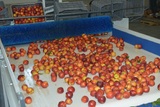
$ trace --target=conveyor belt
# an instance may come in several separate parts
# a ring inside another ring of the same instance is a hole
[[[58,101],[59,101],[65,98],[63,97],[65,96],[57,94],[56,89],[59,87],[63,86],[65,91],[67,87],[67,85],[68,84],[64,83],[63,79],[59,79],[55,82],[53,83],[48,75],[46,74],[41,75],[42,80],[44,80],[48,81],[49,85],[50,86],[46,89],[42,89],[41,87],[35,86],[33,81],[30,76],[29,73],[32,69],[34,59],[40,59],[43,55],[45,53],[41,52],[41,54],[33,57],[33,59],[28,59],[30,63],[29,64],[25,69],[25,75],[27,76],[25,82],[27,84],[28,84],[35,89],[33,97],[34,100],[32,104],[33,106],[31,107],[45,107],[43,106],[50,107],[51,105],[55,107],[56,107]],[[156,100],[159,95],[159,94],[156,89],[156,87],[152,87],[150,93],[144,94],[141,96],[130,97],[129,99],[124,99],[119,101],[114,99],[107,99],[106,106],[112,107],[116,107],[115,105],[121,104],[121,106],[119,107],[127,107],[126,104],[132,105],[141,104],[143,103],[141,102],[148,102],[154,100]],[[115,46],[114,49],[116,51],[117,55],[121,55],[122,53],[127,52],[128,53],[130,58],[133,58],[138,55],[139,56],[141,56],[146,55],[147,59],[147,61],[151,61],[157,56],[144,50],[138,50],[133,47],[134,46],[126,43],[124,51],[119,51]],[[81,104],[81,102],[79,101],[82,95],[89,95],[89,93],[84,89],[86,88],[81,88],[77,85],[74,85],[76,89],[73,99],[77,99],[78,100],[74,100],[72,105],[69,106],[72,107],[76,107],[77,103],[79,106],[78,105],[77,107],[86,107],[86,105],[85,104]],[[18,51],[21,48],[27,49],[28,45],[29,44],[26,44],[22,45],[15,45]],[[16,66],[17,66],[22,63],[23,60],[27,58],[27,56],[25,56],[17,60],[16,61]],[[105,105],[102,105],[97,103],[97,107],[105,107]],[[158,79],[159,75],[160,74],[156,75],[156,84],[158,83]],[[15,60],[10,58],[10,63],[14,63],[15,61]],[[15,76],[17,79],[18,73],[18,72],[15,72]],[[39,104],[39,102],[42,102],[43,100],[43,104]],[[23,84],[19,83],[19,87],[20,86]],[[26,95],[24,91],[24,96]],[[93,98],[89,97],[90,98],[92,99]],[[147,97],[150,96],[149,98]],[[34,98],[39,98],[37,99]]]

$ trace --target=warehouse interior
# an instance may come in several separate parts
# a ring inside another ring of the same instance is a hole
[[[150,7],[149,0],[139,0],[137,1],[142,1],[144,7],[134,7],[137,8],[136,12],[141,11],[140,15],[130,16],[124,16],[124,11],[121,11],[120,15],[120,19],[113,19],[113,21],[120,21],[124,18],[128,18],[129,20],[129,29],[140,33],[145,34],[154,38],[159,39],[160,39],[160,17],[159,19],[160,14],[160,10],[157,10],[156,15],[157,13],[157,17],[156,18],[152,17],[152,13],[149,7]],[[7,17],[2,17],[2,19],[13,17],[13,14],[11,10],[11,6],[13,5],[29,3],[42,2],[42,3],[44,2],[46,3],[42,5],[45,5],[46,11],[50,11],[45,15],[50,15],[49,20],[55,20],[55,17],[51,15],[53,15],[55,14],[54,11],[54,0],[7,0],[2,0],[4,3],[8,11],[7,10],[8,14]],[[94,0],[59,0],[61,2],[66,2],[70,3],[75,2],[82,1],[88,10],[91,10],[91,2],[92,4]],[[3,99],[4,98],[0,97],[0,107],[4,107]],[[3,96],[3,92],[1,88],[0,89],[0,96]],[[13,22],[10,22],[10,18],[9,20],[9,24],[13,24]],[[160,5],[160,0],[156,0],[158,1],[157,4],[158,6],[158,2]],[[1,87],[2,83],[0,80],[0,85]],[[4,27],[2,26],[4,25],[0,26],[0,27]],[[57,0],[55,0],[55,1],[59,1]],[[48,6],[49,8],[49,9],[47,8]],[[159,6],[158,9],[160,8]],[[116,16],[115,13],[114,15]],[[125,0],[121,0],[123,1]]]

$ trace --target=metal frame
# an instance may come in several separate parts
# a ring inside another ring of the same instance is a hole
[[[0,40],[0,45],[1,53],[3,57],[2,59],[1,57],[1,74],[2,82],[3,86],[4,98],[5,107],[26,107],[25,105],[24,98],[22,94],[18,85],[18,82],[17,82],[11,67],[9,61],[5,52],[4,46],[3,45],[1,39]]]

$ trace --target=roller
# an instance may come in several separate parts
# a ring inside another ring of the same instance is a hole
[[[71,19],[73,20],[57,21],[47,22],[30,24],[26,24],[16,25],[6,26],[0,27],[0,37],[4,46],[8,45],[23,44],[40,40],[48,40],[61,38],[69,36],[77,36],[83,34],[83,33],[88,34],[95,34],[99,33],[108,32],[112,31],[113,25],[110,17],[108,16],[97,16],[95,17],[87,18]]]

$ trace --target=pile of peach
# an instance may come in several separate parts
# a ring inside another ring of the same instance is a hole
[[[14,6],[12,7],[13,17],[20,17],[35,16],[40,16],[44,15],[44,11],[43,10],[42,5],[41,5],[37,3],[38,4],[32,4],[28,5],[30,4],[19,6]],[[29,18],[15,19],[14,22],[16,24],[22,24],[29,23],[44,22],[45,20],[45,18],[44,17],[40,17],[38,18]]]
[[[64,80],[69,86],[66,93],[66,99],[58,103],[57,107],[65,107],[73,102],[72,96],[73,96],[75,91],[74,84],[78,85],[82,88],[86,88],[90,94],[90,96],[94,97],[97,101],[88,98],[90,97],[85,95],[79,100],[82,102],[88,104],[88,107],[95,107],[97,102],[103,105],[106,101],[106,99],[110,99],[114,98],[118,100],[125,99],[135,96],[141,95],[149,92],[151,87],[155,86],[155,78],[154,73],[158,73],[160,69],[160,58],[156,57],[153,61],[146,62],[146,56],[140,56],[136,55],[134,58],[130,58],[129,53],[125,52],[118,56],[113,47],[114,46],[119,49],[122,53],[125,47],[124,39],[112,36],[106,39],[102,39],[91,35],[82,34],[82,36],[72,37],[67,37],[59,39],[45,41],[38,46],[38,43],[31,43],[26,51],[22,51],[10,53],[11,54],[7,56],[16,60],[21,56],[28,55],[28,58],[33,58],[34,63],[33,68],[31,72],[33,79],[37,85],[42,87],[47,88],[50,84],[46,81],[41,80],[40,76],[40,71],[44,71],[44,73],[50,75],[51,81],[56,82],[60,78]],[[16,67],[13,63],[11,65],[14,72],[24,72],[24,67],[29,63],[26,59],[22,64],[18,66],[19,71],[15,71]],[[29,94],[33,94],[33,88],[29,87],[25,84],[21,88]],[[34,55],[39,55],[40,53],[44,53],[41,59],[34,59]],[[63,87],[59,87],[56,92],[60,94],[64,92]],[[26,97],[25,101],[29,105],[32,101],[31,97]],[[24,81],[26,76],[20,75],[18,78],[19,81]],[[9,52],[16,49],[7,46],[6,51]],[[156,89],[160,90],[160,85],[158,85]],[[18,52],[18,57],[16,56]],[[13,53],[17,53],[13,55]]]
[[[3,7],[0,7],[0,11],[4,10],[3,9]]]

